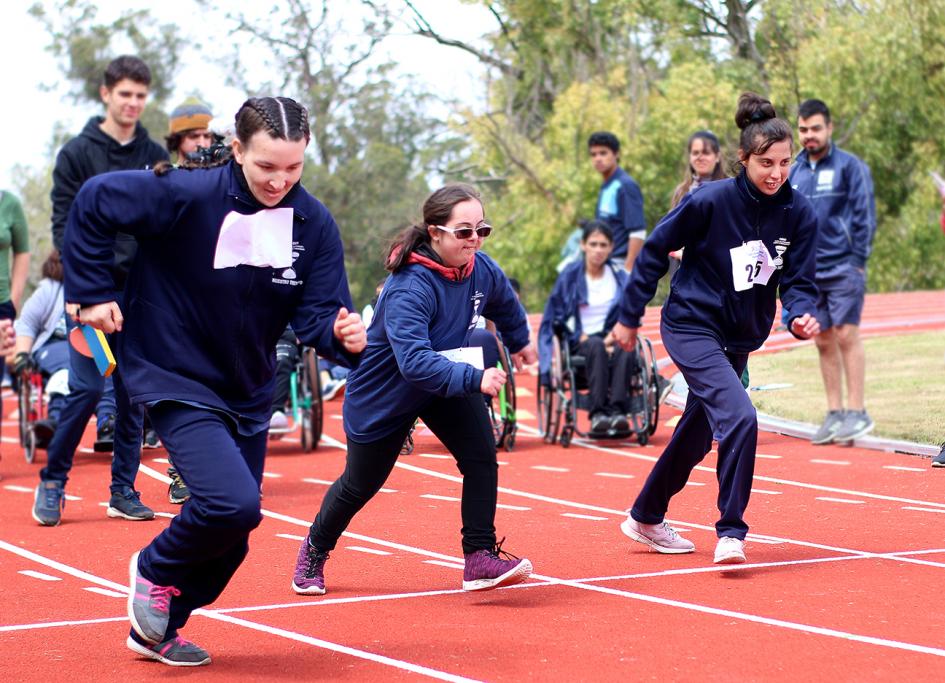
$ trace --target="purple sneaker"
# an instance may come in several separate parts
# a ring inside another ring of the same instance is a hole
[[[323,595],[326,591],[324,575],[324,566],[329,556],[329,551],[321,551],[311,546],[307,537],[302,542],[297,559],[292,586],[295,593],[304,594]]]
[[[520,559],[502,550],[503,539],[492,549],[481,549],[465,555],[465,563],[463,581],[463,591],[476,591],[487,590],[520,583],[527,579],[533,568],[531,562],[527,559]]]
[[[138,551],[132,555],[129,566],[130,582],[130,591],[128,601],[128,614],[134,631],[143,639],[153,646],[162,642],[169,622],[169,610],[171,598],[182,595],[174,586],[159,586],[144,578],[138,570]]]

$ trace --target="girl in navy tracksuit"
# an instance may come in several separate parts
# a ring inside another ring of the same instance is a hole
[[[136,652],[172,665],[205,665],[210,659],[206,651],[176,635],[193,610],[216,600],[246,555],[249,533],[261,522],[260,491],[272,397],[276,342],[289,322],[300,339],[322,354],[352,366],[366,341],[359,316],[346,313],[351,306],[338,229],[329,211],[298,184],[309,132],[306,109],[288,98],[252,98],[237,112],[233,161],[214,169],[111,173],[95,177],[77,195],[65,236],[66,301],[81,304],[79,319],[107,332],[124,329],[117,355],[133,403],[147,405],[155,428],[192,493],[168,528],[131,559],[129,613],[133,629],[126,644]],[[123,313],[112,299],[111,246],[118,231],[135,235],[140,248],[128,281]]]
[[[690,473],[718,439],[717,477],[719,482],[716,563],[744,563],[743,542],[748,529],[742,517],[750,496],[757,437],[757,414],[739,379],[751,352],[761,346],[770,331],[779,287],[783,305],[791,311],[790,329],[797,338],[806,339],[818,333],[814,276],[817,219],[805,197],[793,193],[787,180],[793,144],[791,127],[777,116],[771,103],[749,92],[741,95],[735,119],[741,131],[739,158],[743,168],[736,178],[716,181],[694,191],[661,221],[645,244],[627,285],[614,336],[625,349],[634,342],[644,311],[668,265],[668,254],[685,246],[685,255],[662,310],[661,341],[690,386],[686,407],[670,441],[650,475],[621,528],[629,537],[664,553],[692,553],[694,546],[663,521],[671,497],[685,486]]]
[[[359,367],[348,376],[343,415],[348,449],[346,469],[328,490],[306,540],[301,543],[292,588],[299,594],[325,594],[324,563],[355,514],[376,494],[391,473],[410,428],[419,416],[452,453],[463,476],[461,511],[465,590],[482,590],[524,581],[532,569],[528,559],[502,559],[494,528],[497,491],[496,446],[482,394],[496,395],[505,380],[505,372],[493,366],[483,370],[482,361],[460,355],[481,315],[493,321],[514,358],[530,363],[535,360],[524,312],[503,272],[489,257],[478,251],[491,228],[483,222],[483,208],[477,192],[470,186],[455,183],[435,191],[423,205],[423,222],[408,229],[396,242],[388,258],[389,276],[380,295]]]

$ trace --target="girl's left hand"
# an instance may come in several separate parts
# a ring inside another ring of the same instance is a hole
[[[344,348],[350,353],[359,353],[366,347],[366,329],[358,313],[351,313],[343,306],[339,311],[333,327],[333,333],[335,337],[341,341]]]
[[[808,313],[793,319],[791,323],[791,328],[794,335],[802,339],[808,339],[820,333],[820,326],[819,321]]]
[[[528,367],[538,362],[537,353],[533,344],[530,343],[518,352],[512,355],[511,358],[516,370],[521,371]]]

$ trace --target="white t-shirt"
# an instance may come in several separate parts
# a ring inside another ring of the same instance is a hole
[[[602,332],[606,321],[606,316],[617,293],[617,282],[613,272],[609,267],[605,267],[601,278],[593,279],[585,273],[588,296],[588,304],[579,306],[579,314],[583,333],[587,335],[596,334]]]

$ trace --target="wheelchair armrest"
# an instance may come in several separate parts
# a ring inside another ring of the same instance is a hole
[[[570,336],[572,332],[570,328],[565,321],[555,320],[552,324],[552,329],[556,337],[561,338],[566,338]]]

